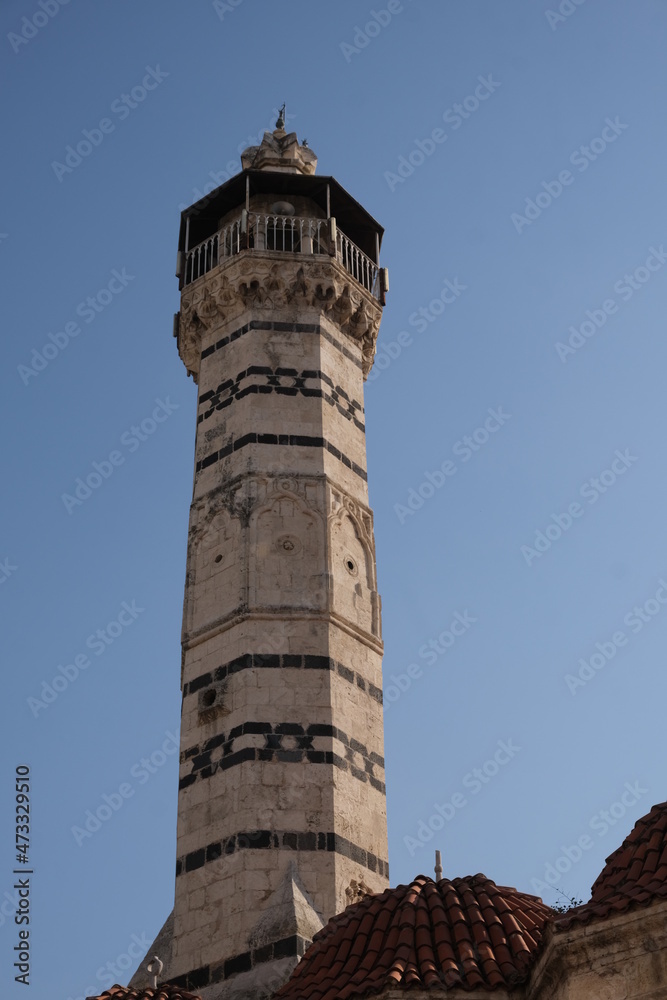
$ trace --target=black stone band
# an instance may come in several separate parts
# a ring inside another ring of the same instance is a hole
[[[198,417],[198,424],[208,419],[216,412],[249,395],[275,394],[323,399],[349,421],[353,422],[359,430],[365,433],[365,425],[357,416],[363,414],[363,408],[357,400],[351,399],[342,387],[334,383],[324,372],[313,369],[302,370],[280,367],[273,369],[267,366],[252,365],[237,374],[235,378],[226,380],[213,389],[201,394],[198,401],[203,410]],[[330,388],[330,393],[320,387],[322,383]],[[316,385],[306,385],[312,381]]]
[[[248,653],[219,666],[214,670],[202,674],[183,685],[183,697],[193,694],[215,682],[221,681],[230,675],[246,669],[295,669],[308,670],[313,669],[333,671],[349,682],[357,685],[358,689],[366,693],[381,705],[383,700],[382,690],[364,679],[360,674],[331,658],[317,655],[279,654],[258,654]]]
[[[359,369],[363,367],[361,361],[336,338],[323,329],[320,324],[309,324],[251,321],[201,352],[201,360],[205,359],[218,350],[225,347],[231,342],[254,330],[280,332],[289,332],[311,334],[321,336],[329,342]]]
[[[195,870],[226,855],[230,855],[239,850],[250,849],[270,850],[281,849],[307,852],[324,851],[341,855],[385,878],[389,877],[389,863],[333,832],[255,830],[237,833],[178,858],[176,864],[176,877]]]
[[[375,775],[375,768],[384,769],[384,759],[375,752],[371,752],[358,740],[349,738],[343,731],[329,724],[312,724],[305,728],[301,724],[284,722],[276,724],[260,721],[248,721],[233,728],[226,734],[221,732],[201,745],[192,746],[181,754],[181,764],[191,764],[191,771],[179,779],[179,790],[189,787],[197,781],[209,779],[218,771],[224,771],[247,761],[291,763],[327,764],[348,772],[356,779],[369,784],[382,794],[386,794],[385,784]],[[332,750],[324,749],[329,740],[337,740],[344,748],[344,757]],[[245,738],[246,745],[235,750],[234,743]],[[248,738],[257,745],[247,745]],[[319,746],[312,745],[317,738],[320,742]]]
[[[301,435],[279,435],[268,433],[248,433],[234,440],[224,447],[211,453],[201,460],[197,461],[196,468],[197,473],[251,444],[305,447],[311,447],[325,449],[350,469],[364,481],[367,481],[367,472],[351,460],[331,443],[324,438],[320,437]]]
[[[173,978],[168,982],[177,987],[190,991],[219,983],[239,973],[248,972],[257,965],[270,961],[275,961],[285,958],[303,956],[312,942],[298,935],[294,935],[265,946],[251,950],[228,959],[220,964],[200,967],[184,975]]]

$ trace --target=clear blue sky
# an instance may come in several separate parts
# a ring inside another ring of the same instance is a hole
[[[557,3],[426,2],[379,3],[246,0],[216,6],[207,0],[70,3],[6,0],[2,7],[4,176],[0,244],[4,274],[3,471],[0,594],[5,650],[0,895],[11,912],[14,768],[32,767],[33,1000],[69,1000],[110,985],[102,969],[159,929],[173,899],[177,766],[169,738],[179,721],[180,626],[196,398],[171,338],[178,293],[174,271],[179,212],[274,122],[278,104],[287,101],[288,125],[318,153],[320,173],[333,174],[387,229],[382,255],[392,283],[379,341],[381,367],[366,389],[368,462],[384,617],[387,780],[392,883],[433,871],[433,848],[440,847],[448,877],[482,871],[496,881],[533,892],[548,872],[565,893],[587,899],[592,881],[639,816],[665,797],[664,663],[667,640],[665,422],[667,260],[664,42],[667,12],[657,0],[566,3],[559,20]],[[0,993],[22,997],[11,966],[17,928],[5,915],[0,926]],[[124,784],[128,796],[94,835],[77,842],[73,831]],[[68,509],[62,499],[98,462],[108,475],[90,497]],[[90,662],[42,708],[43,685],[87,654]],[[109,644],[86,643],[110,622]],[[65,152],[85,140],[80,164]],[[373,8],[385,24],[365,31]],[[109,453],[123,458],[109,474]]]

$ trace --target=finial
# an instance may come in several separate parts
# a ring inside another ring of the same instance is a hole
[[[309,148],[308,144],[308,140],[304,138],[302,141],[302,146],[306,148]]]
[[[286,103],[283,103],[282,107],[279,110],[279,116],[276,122],[276,129],[284,130],[285,125]]]
[[[146,969],[153,979],[152,988],[157,991],[158,985],[158,978],[165,966],[158,956],[153,956],[147,964]]]
[[[442,881],[442,872],[443,872],[441,860],[441,853],[438,849],[435,852],[435,868],[436,882]]]

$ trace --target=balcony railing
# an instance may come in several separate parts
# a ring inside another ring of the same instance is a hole
[[[330,237],[330,225],[328,220],[256,213],[244,213],[212,236],[186,251],[183,284],[189,285],[228,258],[246,250],[271,250],[289,253],[333,255],[357,281],[376,298],[380,298],[379,267],[369,257],[335,226],[335,246]]]

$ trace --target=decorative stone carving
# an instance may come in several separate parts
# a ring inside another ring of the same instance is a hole
[[[296,132],[286,133],[283,127],[277,127],[272,133],[265,130],[261,145],[247,147],[241,155],[242,168],[290,170],[289,172],[311,175],[315,173],[317,162],[317,156],[305,143],[299,144]]]
[[[363,630],[379,638],[381,631],[379,608],[379,597],[376,590],[374,544],[371,514],[341,491],[332,490],[330,501],[329,528],[329,541],[330,577],[333,585],[332,606],[334,612]]]
[[[364,882],[363,877],[360,876],[359,880],[352,879],[349,885],[345,890],[347,905],[350,905],[359,901],[366,896],[373,894],[373,890]]]
[[[364,377],[372,365],[382,309],[378,301],[333,258],[323,255],[313,255],[304,262],[304,256],[274,251],[247,251],[226,259],[217,267],[184,289],[178,329],[179,353],[188,370],[196,379],[199,369],[202,339],[205,334],[249,309],[260,311],[303,306],[316,307],[336,324],[344,334],[361,346]]]

